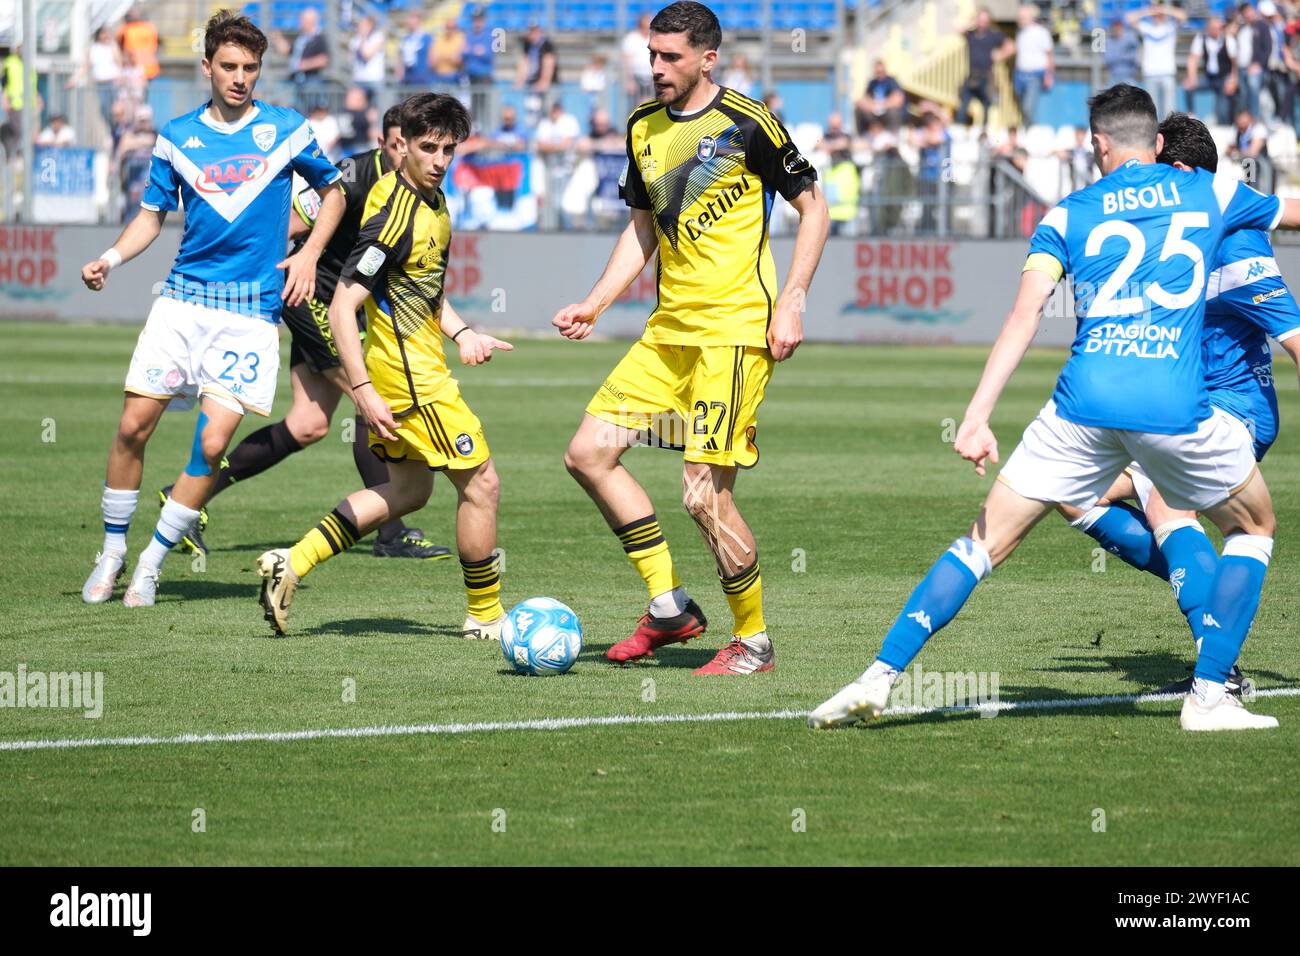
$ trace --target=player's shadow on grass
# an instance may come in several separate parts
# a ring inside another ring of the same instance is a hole
[[[380,637],[399,635],[436,636],[450,636],[461,639],[461,628],[444,625],[437,625],[405,618],[383,617],[379,618],[354,618],[325,622],[314,627],[298,632],[303,636],[349,636],[364,635]]]
[[[672,668],[686,668],[695,669],[706,664],[715,657],[718,649],[702,647],[697,648],[672,645],[656,650],[654,658],[643,658],[636,662],[634,666],[656,666]],[[607,663],[607,651],[614,643],[600,644],[589,644],[584,644],[581,660],[595,659]]]
[[[258,591],[256,586],[248,582],[239,582],[219,581],[201,577],[164,580],[159,589],[158,598],[159,604],[170,603],[173,598],[188,601],[202,599],[256,599]]]
[[[1194,664],[1191,656],[1163,651],[1155,651],[1120,655],[1114,654],[1081,655],[1056,658],[1063,666],[1047,668],[1043,670],[1064,673],[1105,673],[1118,672],[1119,679],[1136,685],[1132,691],[1120,691],[1130,693],[1149,693],[1191,676]],[[1258,684],[1262,681],[1286,683],[1292,679],[1275,671],[1246,670],[1247,676]]]

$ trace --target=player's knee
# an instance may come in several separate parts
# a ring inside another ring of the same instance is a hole
[[[296,441],[303,447],[319,442],[328,435],[330,424],[329,419],[322,415],[305,415],[303,416],[292,416],[286,419],[286,425]]]
[[[215,469],[219,464],[226,450],[228,443],[227,436],[218,432],[216,428],[209,424],[203,431],[200,440],[200,449],[205,460]]]
[[[489,462],[481,467],[467,488],[467,495],[474,504],[480,507],[494,510],[498,507],[500,492],[500,482],[499,477],[493,465]]]
[[[585,477],[593,473],[597,469],[598,461],[593,449],[577,438],[571,441],[564,454],[564,465],[571,476],[580,481]]]
[[[135,450],[143,449],[151,435],[154,427],[153,422],[147,419],[134,416],[124,416],[120,421],[117,436],[117,442],[122,446]]]

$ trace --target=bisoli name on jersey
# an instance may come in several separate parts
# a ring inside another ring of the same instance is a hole
[[[1129,187],[1116,191],[1104,193],[1102,199],[1103,214],[1108,215],[1131,210],[1181,206],[1182,202],[1176,182],[1168,181],[1141,187]]]
[[[689,217],[684,221],[687,235],[693,242],[697,240],[732,208],[749,189],[750,180],[742,173],[738,182],[733,183],[719,191],[716,196],[704,202],[704,208],[697,216]]]

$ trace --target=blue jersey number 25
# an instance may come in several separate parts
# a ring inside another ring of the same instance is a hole
[[[1084,255],[1090,257],[1100,254],[1103,243],[1110,238],[1119,238],[1128,243],[1128,251],[1114,273],[1102,284],[1088,313],[1092,317],[1112,317],[1141,314],[1146,310],[1140,290],[1130,287],[1129,281],[1144,257],[1146,250],[1146,238],[1137,226],[1127,221],[1112,220],[1095,227],[1087,236]],[[1169,293],[1156,281],[1145,289],[1145,295],[1156,305],[1172,310],[1184,309],[1198,301],[1204,289],[1206,275],[1203,254],[1200,248],[1183,236],[1184,230],[1209,227],[1209,216],[1204,212],[1173,213],[1160,256],[1160,262],[1179,256],[1190,259],[1193,264],[1193,275],[1189,287],[1181,293]],[[1118,295],[1123,291],[1140,292],[1134,296]]]

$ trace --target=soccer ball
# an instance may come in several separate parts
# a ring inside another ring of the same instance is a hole
[[[563,603],[548,597],[537,597],[523,601],[509,611],[500,632],[500,643],[504,657],[518,673],[539,676],[565,673],[573,666],[581,650],[583,641],[581,625],[576,614]]]

